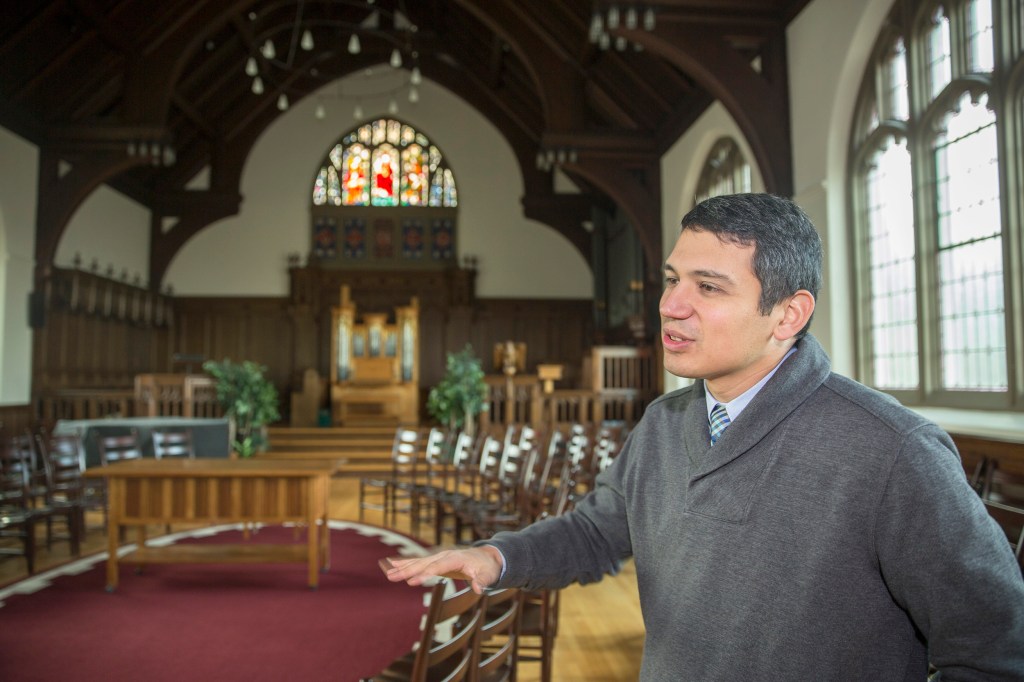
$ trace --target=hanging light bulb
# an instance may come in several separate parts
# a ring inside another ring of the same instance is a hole
[[[269,39],[267,39],[261,48],[261,52],[266,59],[270,60],[274,59],[276,55],[276,51],[273,42]]]
[[[609,29],[614,29],[618,27],[620,15],[619,14],[619,9],[616,5],[612,5],[608,10],[607,20],[607,24]]]
[[[606,33],[602,33],[599,39],[598,43],[601,50],[608,50],[610,46],[610,36]]]
[[[353,111],[353,117],[358,120],[363,118],[364,114],[361,104],[357,103]]]
[[[288,110],[289,105],[287,96],[283,93],[279,95],[277,102],[277,108],[282,111]]]
[[[357,34],[353,33],[348,42],[347,51],[351,54],[355,55],[361,53],[361,47],[359,38]]]
[[[258,66],[255,58],[250,56],[247,61],[245,67],[245,72],[247,76],[253,77],[258,75]]]
[[[314,46],[314,42],[311,31],[307,28],[303,33],[300,41],[300,45],[303,50],[308,51],[313,50]]]
[[[259,95],[263,94],[264,90],[263,82],[259,76],[256,76],[252,82],[251,89],[254,94]]]
[[[390,65],[394,68],[400,68],[402,65],[402,57],[401,53],[398,48],[394,48],[391,54],[390,61]]]
[[[655,27],[655,13],[652,8],[648,8],[644,11],[643,18],[643,26],[646,31],[653,31]]]
[[[409,93],[408,95],[408,99],[410,103],[417,103],[419,100],[418,90],[414,87],[410,87]]]
[[[410,78],[410,83],[413,85],[417,85],[421,84],[422,80],[421,72],[418,65],[413,67]]]
[[[621,36],[617,36],[615,46],[617,51],[624,51],[627,46],[627,42],[625,38]]]
[[[318,102],[315,109],[315,116],[318,120],[322,120],[326,117],[326,113],[325,108],[323,104]]]
[[[388,108],[388,112],[393,115],[399,112],[397,101],[393,98],[389,102]]]
[[[631,6],[625,13],[625,24],[626,28],[631,30],[636,28],[638,24],[638,17],[636,8]]]
[[[600,13],[595,11],[592,17],[588,35],[589,41],[592,43],[596,43],[603,32],[603,22]]]

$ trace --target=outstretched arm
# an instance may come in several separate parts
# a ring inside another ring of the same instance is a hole
[[[381,566],[388,579],[393,582],[406,581],[409,585],[416,586],[433,577],[447,577],[470,581],[473,590],[478,593],[497,582],[501,575],[503,566],[503,559],[501,554],[494,546],[484,545],[465,549],[445,550],[425,557],[413,558],[397,558],[381,560]]]

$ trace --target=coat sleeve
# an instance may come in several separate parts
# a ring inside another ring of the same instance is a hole
[[[594,489],[578,501],[574,509],[558,517],[547,518],[519,531],[499,533],[485,543],[497,546],[506,559],[506,572],[496,587],[523,587],[527,589],[556,589],[575,582],[584,584],[598,581],[606,574],[616,574],[623,560],[632,555],[632,548],[623,493],[622,479],[628,467],[629,440],[612,465],[598,477]]]
[[[927,642],[930,662],[940,672],[932,679],[948,681],[1024,680],[1024,580],[1006,537],[967,482],[956,449],[948,435],[933,425],[919,427],[904,437],[879,503],[875,537],[880,571],[894,599],[907,612]]]

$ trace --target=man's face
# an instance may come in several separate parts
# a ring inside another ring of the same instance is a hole
[[[721,240],[714,233],[685,229],[680,235],[666,262],[665,285],[659,308],[661,318],[665,369],[678,376],[705,379],[708,388],[719,401],[729,401],[750,387],[774,367],[781,357],[773,332],[783,315],[781,303],[766,317],[759,312],[761,286],[751,267],[755,248]]]

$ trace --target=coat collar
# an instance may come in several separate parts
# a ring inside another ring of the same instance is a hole
[[[703,379],[695,382],[684,416],[684,445],[694,476],[703,476],[727,464],[755,446],[824,383],[831,371],[829,357],[813,336],[807,335],[797,343],[798,351],[787,360],[724,433],[714,447],[710,447]]]

